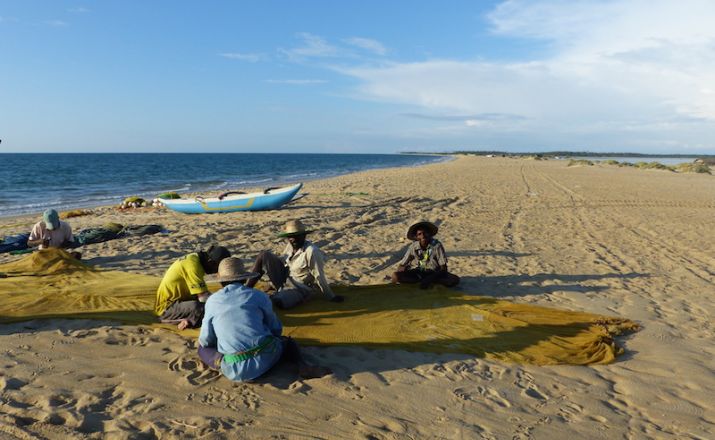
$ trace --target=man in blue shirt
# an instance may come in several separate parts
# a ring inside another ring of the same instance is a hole
[[[203,362],[212,368],[219,369],[228,378],[235,381],[250,381],[264,374],[283,358],[297,363],[300,377],[311,378],[321,377],[331,373],[330,369],[305,363],[297,344],[290,338],[281,336],[283,326],[273,311],[269,297],[261,291],[245,286],[245,281],[259,275],[255,273],[246,273],[239,258],[230,257],[221,261],[218,270],[218,278],[224,288],[209,297],[205,305],[205,312],[200,332],[198,353]]]

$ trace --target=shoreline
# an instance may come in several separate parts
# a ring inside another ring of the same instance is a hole
[[[369,166],[361,170],[342,172],[337,172],[334,174],[327,173],[313,177],[307,176],[297,179],[291,176],[279,177],[274,180],[266,180],[264,183],[268,186],[285,186],[301,182],[306,182],[323,179],[327,179],[353,173],[372,170],[412,167],[447,162],[454,159],[452,155],[434,155],[437,156],[443,156],[443,160],[434,160],[424,163],[418,163],[394,166],[390,165],[379,166]],[[177,192],[183,196],[194,196],[200,194],[218,193],[233,190],[249,190],[261,188],[260,183],[257,181],[235,186],[227,186],[219,188],[209,189],[200,189],[196,191],[177,190],[155,191],[143,191],[131,195],[141,197],[147,200],[151,200],[159,194],[163,192]],[[65,211],[79,209],[89,209],[109,206],[110,196],[105,197],[93,203],[72,202],[53,209],[60,211]],[[28,215],[41,214],[43,210],[53,206],[48,205],[44,208],[41,208],[35,211],[29,211],[20,213],[0,214],[0,219],[4,219],[14,217],[21,217]],[[141,155],[148,154],[160,156],[164,153],[134,153],[132,154]],[[117,200],[116,205],[120,204],[124,197]],[[84,155],[89,153],[69,153],[72,154]],[[238,155],[251,153],[229,153]],[[101,153],[104,154],[123,154],[121,153]],[[26,153],[29,154],[46,154],[44,153]],[[192,182],[183,184],[191,186]],[[276,154],[277,157],[284,154]],[[24,154],[22,153],[11,153],[14,154]],[[300,155],[298,152],[293,154]]]
[[[283,242],[275,237],[287,220],[300,219],[315,232],[309,237],[327,254],[326,275],[332,283],[346,285],[384,284],[409,241],[404,237],[408,226],[421,218],[439,222],[438,239],[445,245],[450,271],[462,277],[458,292],[519,303],[632,319],[643,326],[640,332],[616,339],[627,351],[612,364],[586,367],[568,366],[542,367],[486,360],[478,357],[348,346],[306,347],[306,355],[336,372],[324,379],[296,380],[294,371],[284,366],[255,383],[237,384],[211,373],[197,362],[195,343],[169,331],[90,320],[43,320],[0,326],[0,351],[6,353],[0,383],[4,398],[0,405],[0,432],[54,438],[243,436],[250,439],[282,436],[288,438],[554,438],[710,438],[715,432],[715,378],[711,369],[713,335],[715,241],[710,237],[715,205],[714,176],[608,167],[567,167],[565,162],[459,157],[451,161],[415,167],[372,170],[308,182],[305,189],[309,195],[277,211],[184,216],[164,209],[117,210],[106,206],[89,216],[70,219],[74,230],[110,221],[127,224],[161,223],[172,233],[116,240],[82,247],[83,260],[102,269],[160,276],[177,257],[216,242],[226,246],[247,265],[261,249],[281,250]],[[0,263],[20,257],[0,255]]]

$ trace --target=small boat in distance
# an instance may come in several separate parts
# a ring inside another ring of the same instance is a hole
[[[261,192],[248,193],[236,192],[228,192],[212,198],[206,198],[199,196],[192,199],[158,199],[164,206],[175,211],[189,214],[212,213],[243,211],[253,211],[277,209],[292,200],[301,188],[302,182],[291,186],[279,188],[269,188]]]

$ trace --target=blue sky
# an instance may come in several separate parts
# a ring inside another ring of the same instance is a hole
[[[539,0],[442,2],[416,1],[70,1],[0,0],[0,152],[352,152],[447,151],[457,149],[495,149],[509,151],[571,150],[694,153],[715,153],[715,1],[626,0],[620,1]]]

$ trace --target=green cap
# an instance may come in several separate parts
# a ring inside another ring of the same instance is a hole
[[[60,222],[59,215],[56,210],[52,209],[47,209],[43,214],[43,220],[47,229],[52,230],[59,228]]]

